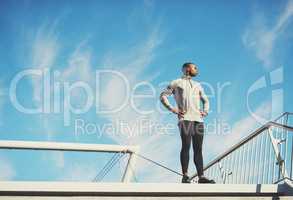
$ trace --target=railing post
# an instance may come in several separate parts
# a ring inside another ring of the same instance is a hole
[[[220,160],[219,162],[218,160],[218,165],[219,169],[223,184],[225,184],[228,176],[232,174],[233,173],[229,170],[228,172],[228,170],[226,171],[224,170],[222,165]]]
[[[272,133],[271,127],[268,127],[268,131],[269,133],[270,139],[272,143],[274,151],[277,161],[277,162],[279,166],[279,170],[282,175],[284,179],[289,177],[288,176],[285,168],[283,157],[282,159],[279,149],[278,144],[280,144],[281,141],[277,139],[275,139]]]
[[[134,170],[134,168],[136,160],[136,155],[135,157],[134,153],[138,152],[138,147],[133,151],[128,153],[130,154],[129,157],[126,167],[125,171],[123,175],[122,182],[126,183],[131,181],[132,176],[133,174],[132,170]]]
[[[223,184],[225,182],[224,177],[224,173],[222,169],[221,161],[217,161],[219,162],[216,164],[218,164],[218,168],[220,172],[220,176],[221,176]]]

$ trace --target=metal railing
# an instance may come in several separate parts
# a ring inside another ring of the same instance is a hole
[[[217,183],[230,184],[268,184],[277,183],[283,180],[292,180],[293,166],[293,127],[287,125],[293,113],[286,112],[275,120],[267,123],[239,142],[224,153],[213,160],[204,168],[205,175],[214,178]],[[191,177],[197,179],[197,173]]]
[[[205,175],[214,179],[217,183],[230,184],[268,184],[277,183],[283,181],[292,180],[293,176],[293,126],[291,125],[293,113],[286,112],[275,120],[267,123],[258,129],[209,163],[204,169]],[[0,149],[44,150],[92,152],[106,152],[124,154],[129,154],[129,159],[121,181],[126,182],[131,181],[133,173],[132,169],[135,163],[135,156],[139,156],[149,161],[151,160],[138,154],[138,146],[105,145],[97,144],[84,144],[70,143],[48,142],[16,141],[2,140],[0,143]],[[109,161],[106,165],[111,166],[117,161],[116,157]],[[166,169],[166,167],[153,161],[157,165]],[[197,173],[191,177],[197,179]],[[95,180],[99,180],[99,177],[95,178]],[[104,170],[101,174],[104,175]]]
[[[97,152],[112,153],[125,154],[129,154],[128,161],[122,178],[122,182],[130,182],[132,178],[133,173],[132,168],[135,164],[136,157],[133,155],[139,151],[139,146],[130,146],[116,145],[102,144],[72,143],[50,142],[28,141],[4,140],[0,140],[0,149],[7,149],[30,150],[38,150],[61,151],[67,151],[90,152]],[[107,162],[107,167],[113,167],[113,163],[117,161],[120,155],[116,156],[114,162],[112,158],[110,165],[109,166]],[[97,174],[103,176],[106,172],[103,167],[102,174]],[[99,181],[99,178],[95,177],[94,181]]]

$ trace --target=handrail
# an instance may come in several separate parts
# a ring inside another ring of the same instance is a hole
[[[279,116],[274,120],[272,121],[276,121],[283,117],[283,116],[293,114],[293,113],[285,112]]]
[[[0,149],[16,149],[37,150],[48,150],[69,151],[76,151],[97,152],[119,152],[132,153],[137,151],[138,146],[133,146],[127,145],[129,146],[106,144],[101,144],[79,143],[74,143],[54,142],[32,141],[7,140],[0,140]]]
[[[290,115],[293,114],[293,113],[287,112],[285,112],[282,114],[273,121],[270,121],[253,132],[249,135],[245,137],[239,142],[231,147],[223,153],[218,156],[213,160],[208,163],[204,168],[204,172],[206,170],[221,160],[225,157],[233,152],[240,147],[264,131],[268,129],[272,126],[274,126],[285,129],[285,130],[292,131],[293,133],[293,127],[292,127],[275,122],[276,121],[280,119],[282,117],[286,115]],[[192,179],[196,177],[197,175],[197,173],[196,173],[190,177]]]
[[[133,154],[139,152],[139,146],[121,145],[100,144],[78,143],[51,142],[31,141],[6,140],[0,140],[0,149],[10,149],[33,150],[45,150],[70,151],[91,152],[124,153],[130,154],[124,173],[122,178],[123,182],[130,182],[132,175],[131,166],[134,166],[135,159]]]

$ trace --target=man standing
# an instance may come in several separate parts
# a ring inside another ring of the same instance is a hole
[[[179,79],[173,80],[161,94],[160,99],[163,105],[169,110],[178,116],[178,125],[180,132],[182,146],[180,154],[180,159],[182,170],[183,175],[182,179],[182,183],[191,183],[190,179],[188,176],[188,172],[189,154],[191,143],[193,147],[194,155],[193,159],[196,167],[198,176],[199,178],[198,183],[215,183],[214,180],[210,180],[204,176],[203,169],[203,163],[202,148],[204,129],[203,118],[208,115],[209,107],[209,101],[204,91],[199,82],[192,80],[192,77],[195,77],[198,73],[198,69],[196,65],[192,63],[185,63],[182,67],[183,76]],[[177,105],[177,109],[171,105],[168,100],[168,96],[173,94]],[[201,101],[203,104],[203,111],[201,108]]]

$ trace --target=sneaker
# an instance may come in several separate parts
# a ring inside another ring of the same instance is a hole
[[[182,180],[181,182],[184,183],[191,183],[191,182],[190,178],[186,175],[183,175]]]
[[[198,179],[198,183],[206,183],[215,184],[215,181],[213,179],[209,179],[205,177],[201,177]]]

